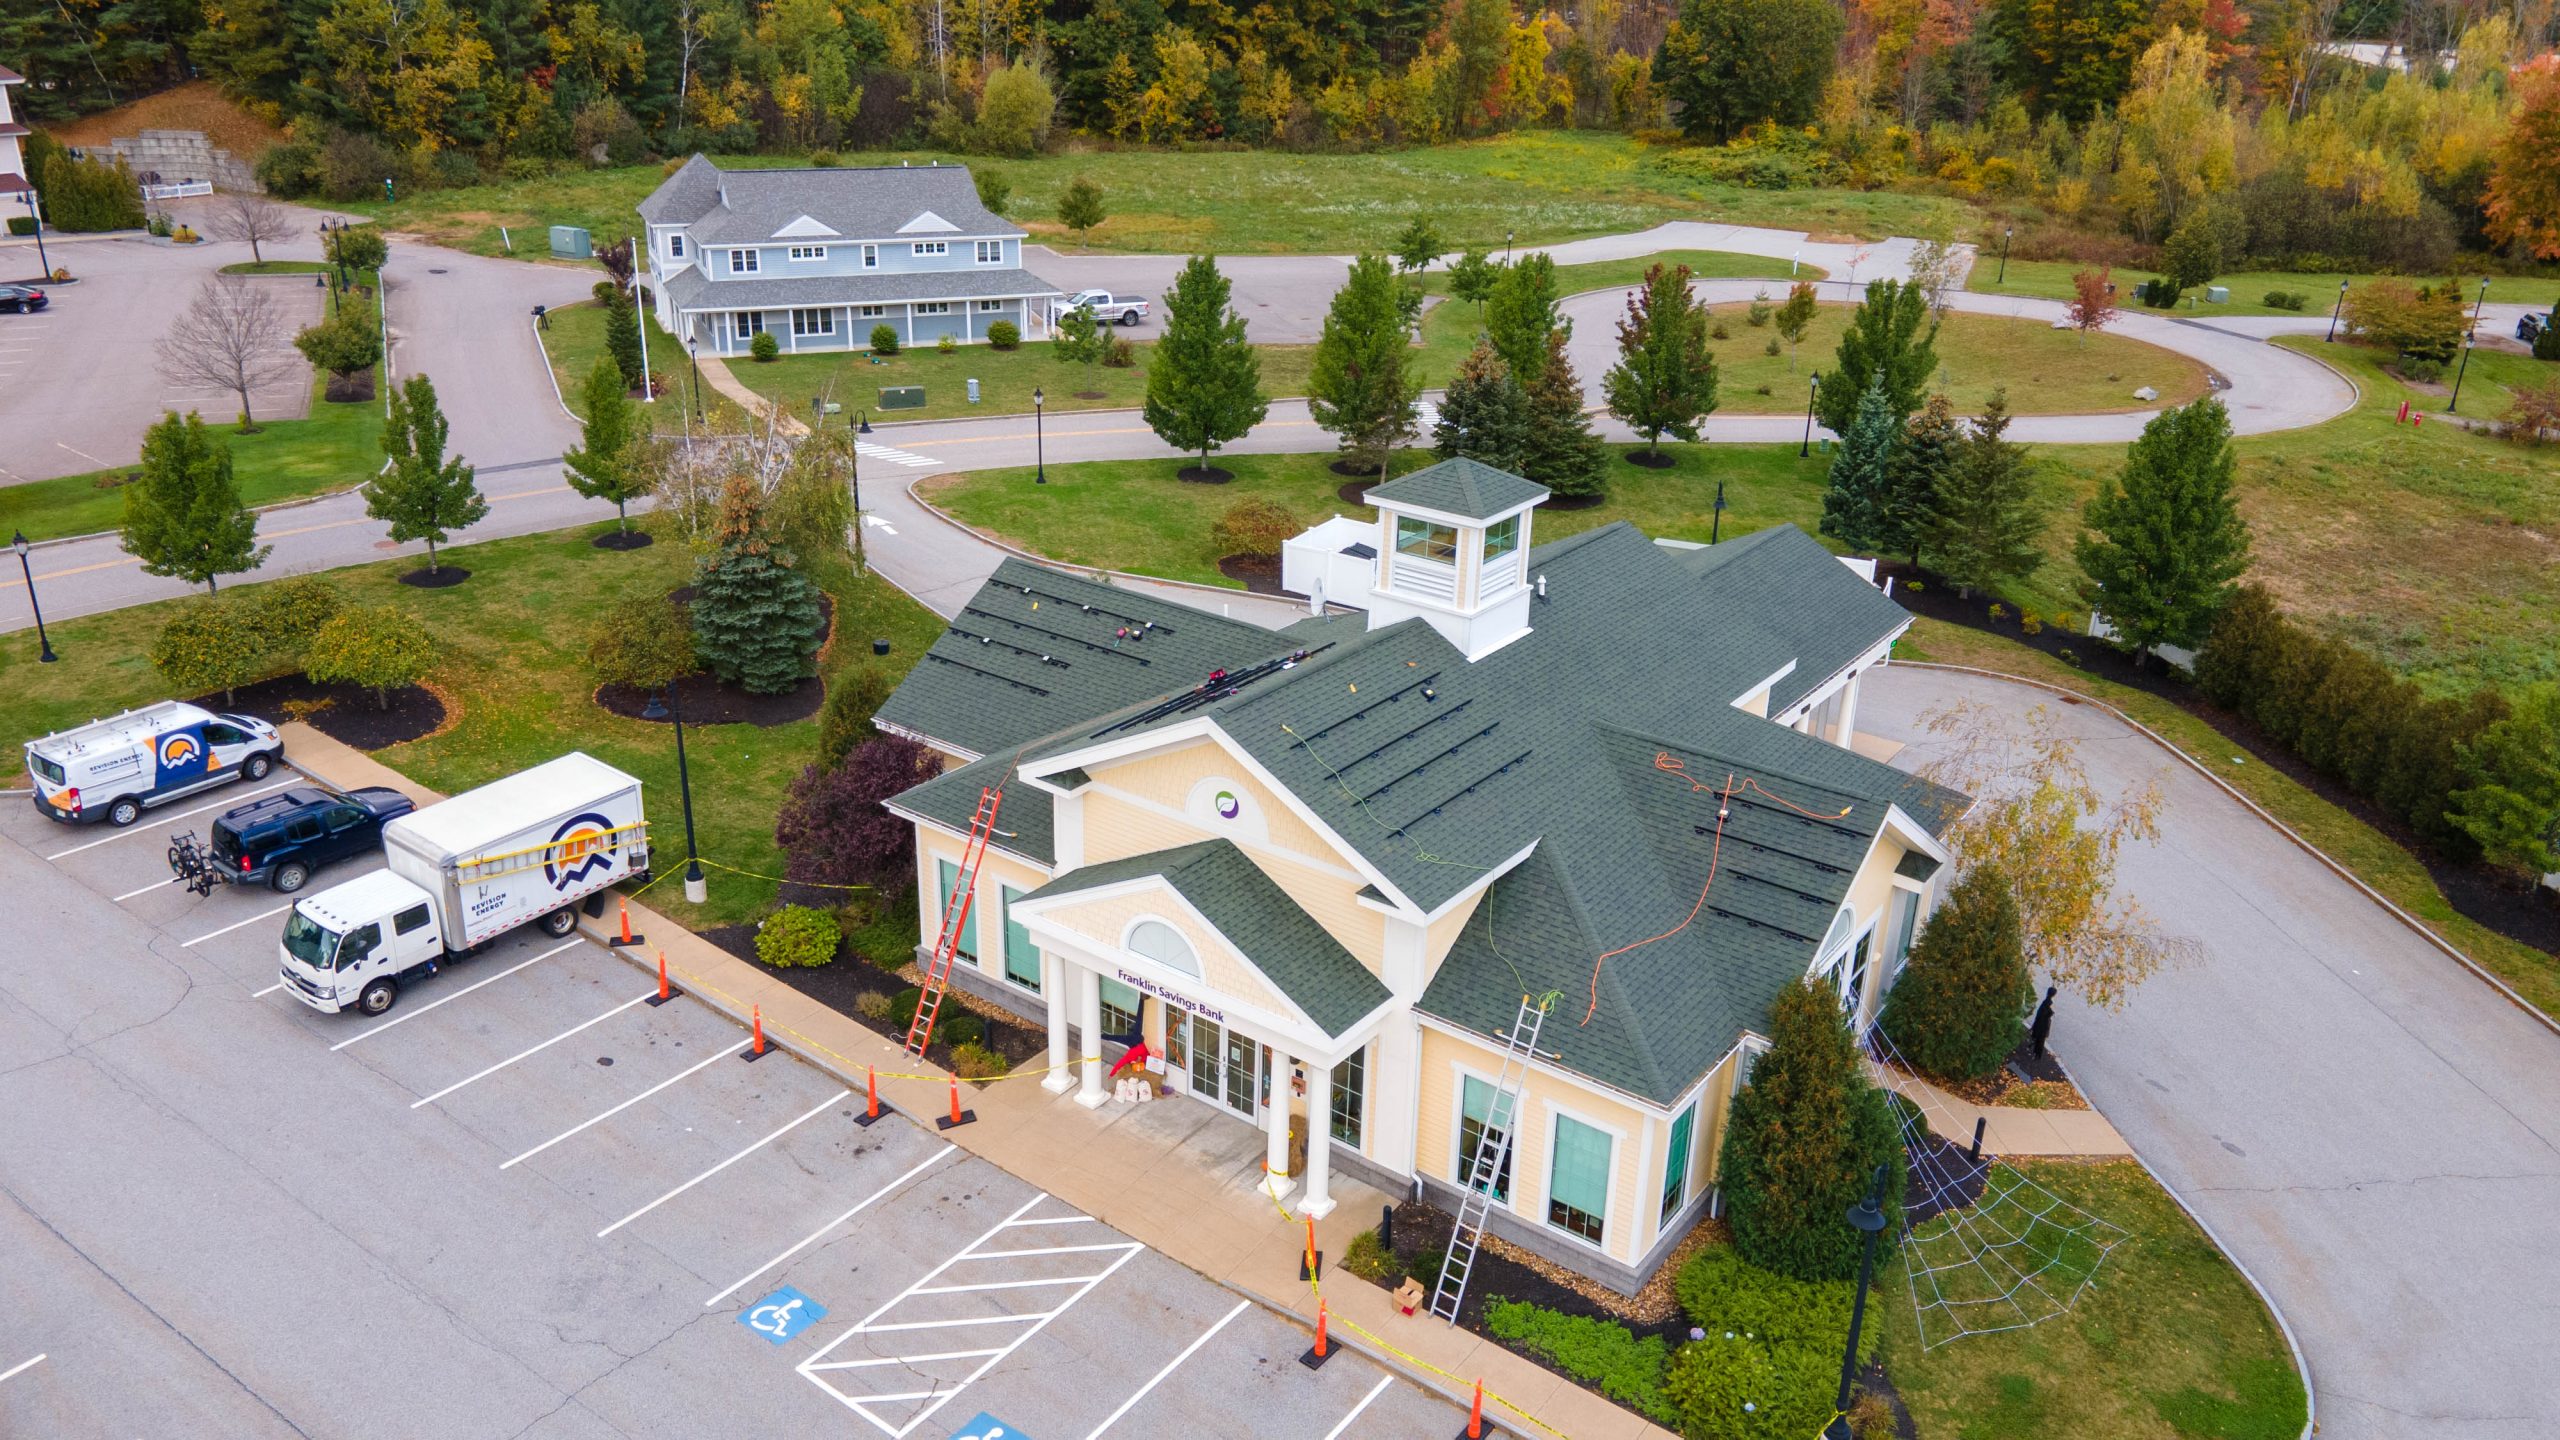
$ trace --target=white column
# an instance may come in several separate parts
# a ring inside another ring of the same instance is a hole
[[[1077,987],[1078,1023],[1081,1033],[1082,1064],[1078,1068],[1078,1090],[1076,1101],[1087,1108],[1098,1108],[1109,1100],[1104,1081],[1101,1020],[1100,979],[1098,972],[1079,966],[1073,969]]]
[[[1409,1011],[1389,1016],[1372,1045],[1367,1076],[1369,1115],[1364,1131],[1368,1156],[1398,1176],[1413,1173],[1417,1167],[1418,1075],[1420,1064],[1420,1033]]]
[[[1043,1087],[1054,1094],[1061,1094],[1074,1087],[1076,1079],[1071,1063],[1068,1009],[1069,968],[1062,957],[1056,953],[1043,951],[1043,991],[1047,1009],[1047,1062],[1052,1072],[1042,1080]]]
[[[1299,1210],[1303,1217],[1320,1218],[1331,1212],[1335,1203],[1329,1193],[1330,1110],[1331,1106],[1332,1067],[1310,1064],[1306,1066],[1307,1080],[1306,1111],[1309,1134],[1307,1164]]]
[[[1294,1186],[1287,1175],[1290,1108],[1290,1058],[1275,1046],[1271,1052],[1270,1097],[1266,1113],[1266,1186],[1275,1199],[1285,1197]]]
[[[1850,748],[1853,740],[1859,689],[1862,676],[1853,675],[1839,696],[1839,716],[1834,743],[1843,748]]]

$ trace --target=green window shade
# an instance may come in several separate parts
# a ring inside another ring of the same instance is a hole
[[[1685,1201],[1697,1108],[1694,1104],[1676,1119],[1672,1127],[1661,1203],[1660,1220],[1667,1223]]]
[[[959,876],[958,866],[951,861],[937,861],[939,880],[941,914],[948,918],[956,901],[954,892]],[[973,903],[970,914],[957,939],[956,953],[974,960],[976,956],[975,937],[978,917]]]
[[[1005,974],[1008,979],[1034,992],[1041,990],[1041,962],[1039,953],[1026,928],[1014,919],[1014,905],[1025,893],[1007,885],[1001,889],[1004,905],[1004,944]]]
[[[1485,1143],[1498,1093],[1491,1084],[1472,1076],[1463,1077],[1458,1183],[1464,1186],[1473,1180],[1478,1150]],[[1512,1154],[1506,1149],[1488,1190],[1496,1199],[1507,1200]],[[1503,1105],[1506,1124],[1517,1101]]]
[[[1611,1139],[1605,1132],[1558,1114],[1552,1144],[1552,1166],[1549,1193],[1549,1220],[1553,1224],[1598,1244],[1602,1237],[1610,1174]]]

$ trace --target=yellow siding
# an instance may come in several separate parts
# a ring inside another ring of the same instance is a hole
[[[1215,775],[1239,790],[1265,820],[1270,844],[1324,864],[1345,865],[1345,859],[1289,808],[1281,793],[1265,786],[1216,741],[1204,740],[1176,750],[1091,769],[1097,781],[1178,812],[1184,809],[1192,789],[1199,782]],[[1094,837],[1088,828],[1088,862],[1111,858],[1093,850]]]
[[[1769,687],[1764,686],[1742,700],[1739,707],[1746,712],[1763,718],[1767,718],[1770,695]]]
[[[1611,1181],[1603,1247],[1614,1259],[1633,1264],[1639,1244],[1650,1241],[1651,1233],[1637,1234],[1649,1171],[1657,1184],[1650,1199],[1658,1202],[1659,1159],[1647,1159],[1646,1128],[1659,1117],[1614,1095],[1542,1072],[1530,1072],[1524,1083],[1512,1162],[1511,1209],[1524,1222],[1545,1227],[1553,1110],[1559,1109],[1613,1133]],[[1423,1030],[1417,1125],[1417,1169],[1454,1185],[1464,1181],[1453,1173],[1461,1067],[1492,1083],[1501,1070],[1499,1051],[1428,1027]],[[1649,1151],[1657,1157],[1666,1142],[1658,1135]],[[1552,1232],[1574,1243],[1583,1243],[1559,1230]]]
[[[988,979],[1002,981],[1004,977],[1002,887],[1008,886],[1027,894],[1051,878],[1036,866],[990,847],[984,854],[971,915],[978,950],[977,967]],[[920,849],[924,857],[919,879],[920,945],[931,946],[938,938],[942,918],[938,910],[939,861],[959,865],[964,843],[960,838],[919,827]]]
[[[1189,942],[1202,961],[1202,984],[1215,993],[1257,1006],[1276,1016],[1290,1015],[1290,1003],[1249,968],[1237,951],[1179,909],[1176,897],[1160,887],[1149,891],[1106,897],[1049,909],[1047,918],[1086,937],[1105,954],[1116,954],[1128,926],[1142,916],[1154,916],[1173,926]]]
[[[1847,898],[1860,928],[1875,924],[1866,994],[1861,1000],[1861,1018],[1871,1018],[1885,968],[1883,949],[1891,937],[1885,926],[1887,904],[1893,889],[1892,876],[1908,849],[1890,834],[1880,837],[1868,859],[1849,888]]]
[[[1486,890],[1481,888],[1462,900],[1458,905],[1429,926],[1426,936],[1424,970],[1426,980],[1433,975],[1456,941],[1467,922],[1481,902]]]

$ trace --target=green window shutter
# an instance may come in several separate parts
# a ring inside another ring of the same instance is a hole
[[[1604,1132],[1560,1114],[1555,1117],[1549,1197],[1551,1220],[1597,1243],[1605,1218],[1610,1175],[1611,1138]]]
[[[1026,928],[1014,919],[1014,905],[1025,893],[1008,885],[1001,889],[1004,905],[1004,952],[1006,977],[1035,992],[1040,991],[1042,970],[1040,956]]]
[[[1668,1222],[1686,1200],[1686,1190],[1697,1107],[1694,1103],[1675,1120],[1671,1132],[1660,1216],[1661,1222]]]
[[[1452,1179],[1463,1187],[1473,1179],[1479,1146],[1483,1143],[1491,1114],[1499,1096],[1492,1084],[1472,1076],[1463,1076],[1461,1090],[1462,1110],[1458,1172]],[[1489,1188],[1495,1199],[1507,1200],[1513,1154],[1505,1152]],[[1503,1106],[1507,1116],[1517,1106],[1514,1102]]]
[[[951,861],[938,861],[941,915],[948,916],[955,901],[954,892],[958,882],[959,867]],[[978,921],[977,908],[973,902],[968,918],[957,939],[956,954],[974,960],[977,952],[974,939]]]

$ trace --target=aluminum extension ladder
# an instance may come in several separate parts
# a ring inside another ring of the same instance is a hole
[[[1456,1324],[1499,1176],[1503,1174],[1511,1150],[1519,1097],[1546,1013],[1544,1006],[1524,995],[1512,1027],[1504,1039],[1504,1050],[1495,1088],[1455,1220],[1452,1236],[1429,1306],[1430,1313]]]
[[[978,872],[1002,800],[1001,788],[983,788],[949,898],[934,952],[924,971],[919,999],[905,1043],[906,1052],[921,1057],[926,1053],[949,980],[950,967],[971,912]]]

